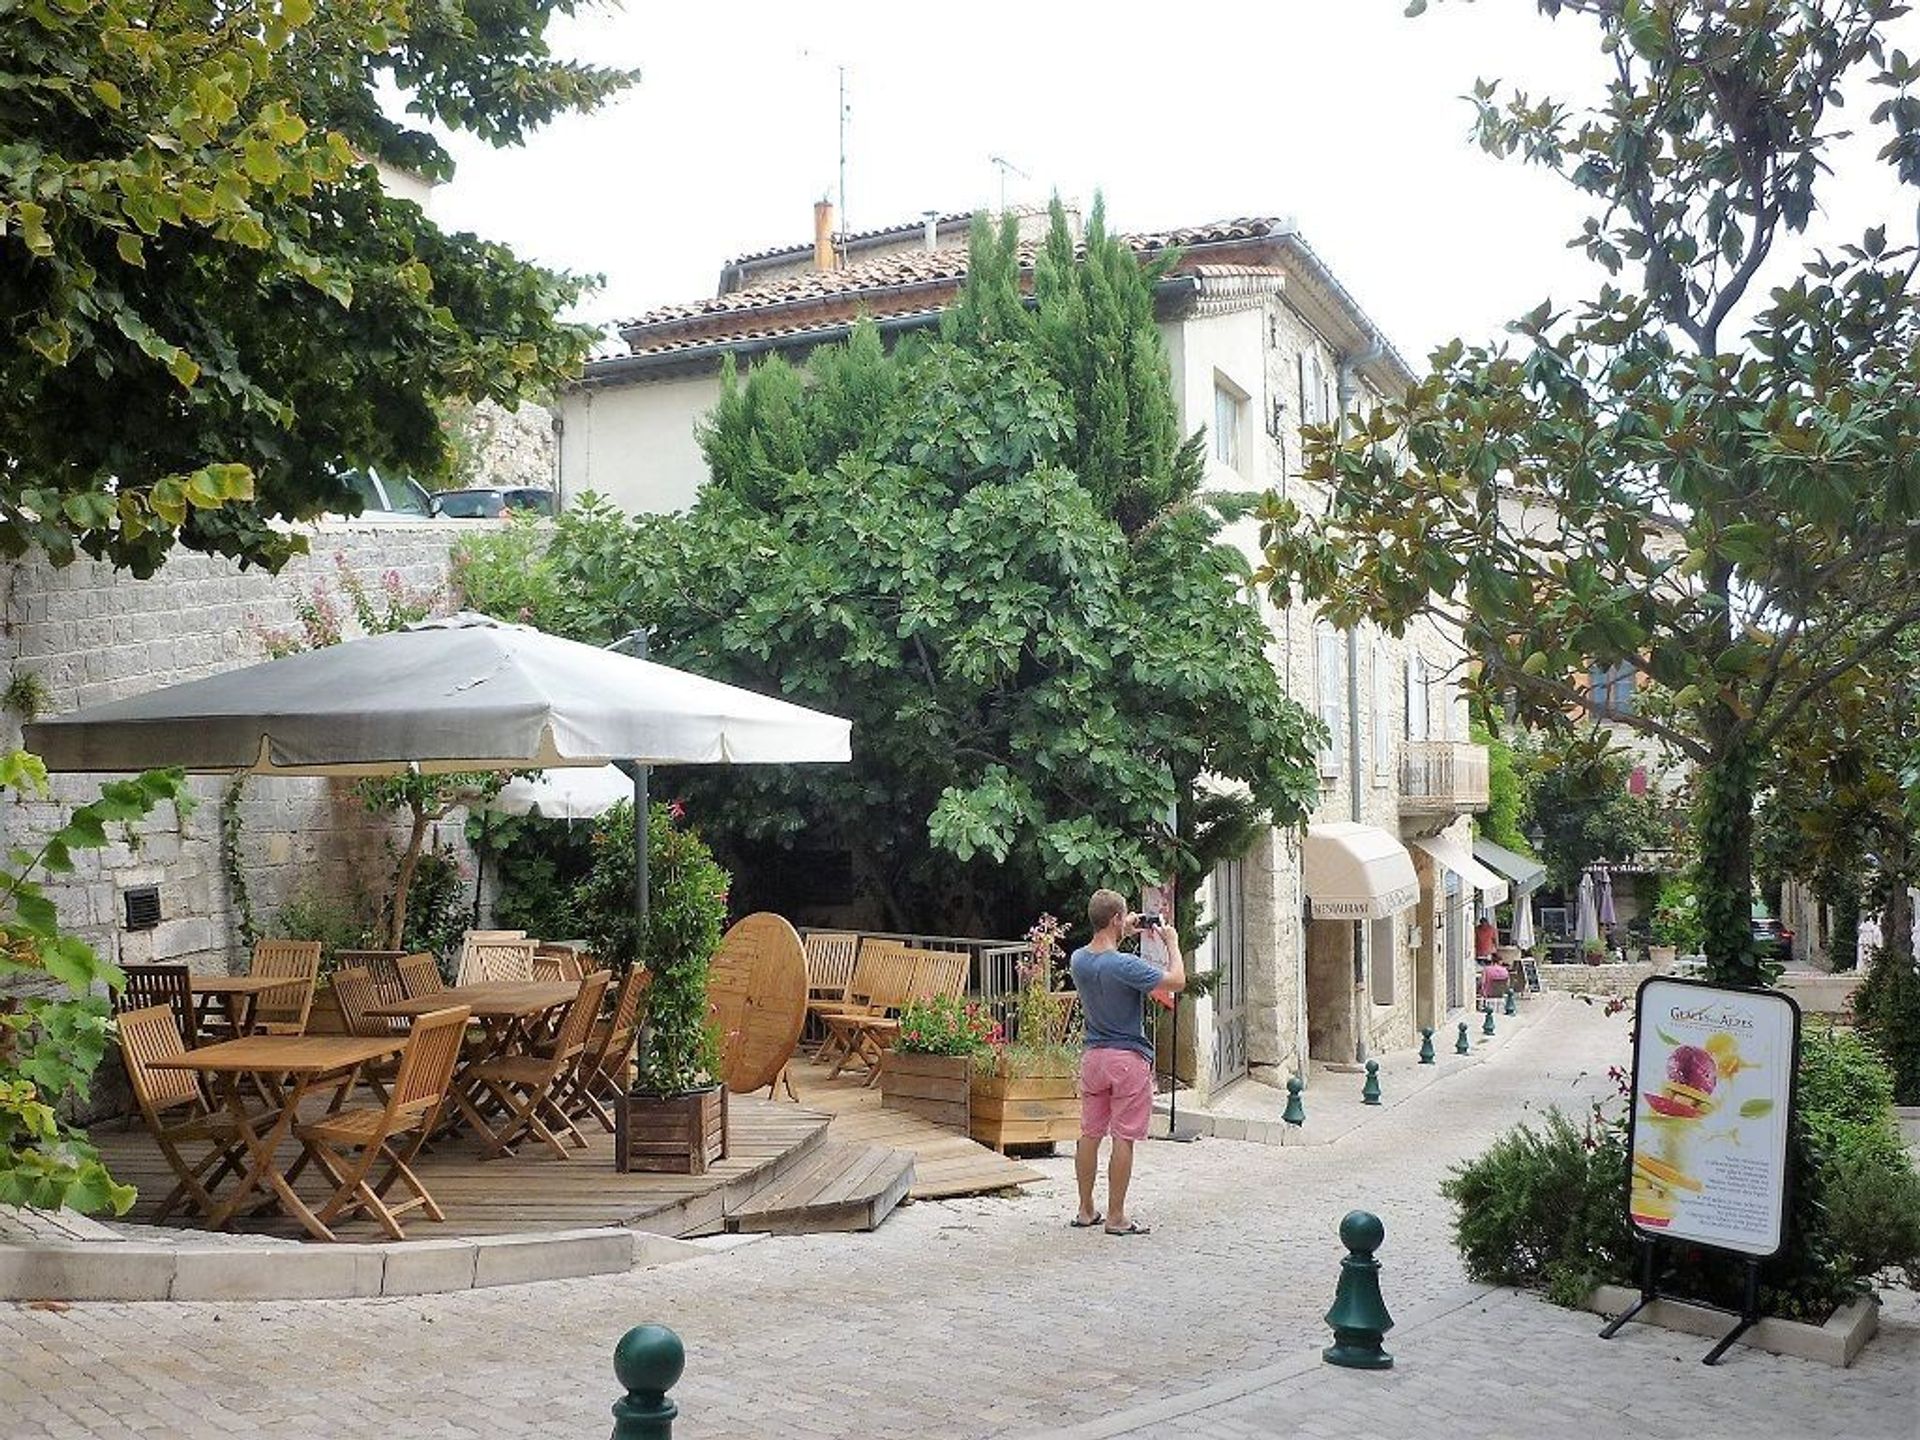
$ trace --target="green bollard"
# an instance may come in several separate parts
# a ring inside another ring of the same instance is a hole
[[[1421,1031],[1422,1041],[1419,1056],[1419,1064],[1436,1064],[1436,1054],[1433,1041],[1434,1031],[1432,1027],[1423,1027]]]
[[[1484,1013],[1484,1021],[1481,1032],[1483,1039],[1495,1037],[1495,1021],[1493,1008],[1490,1003]]]
[[[1464,1055],[1471,1053],[1471,1045],[1468,1035],[1468,1022],[1461,1021],[1458,1026],[1458,1034],[1455,1049],[1457,1054]]]
[[[1509,1016],[1515,1016],[1518,1010],[1517,999],[1517,992],[1511,987],[1506,991],[1503,1009],[1505,1014]]]
[[[672,1427],[679,1408],[665,1394],[682,1376],[685,1360],[684,1344],[675,1332],[664,1326],[645,1324],[630,1329],[615,1346],[614,1366],[617,1377],[628,1393],[611,1407],[615,1420],[610,1440],[672,1440]]]
[[[1380,1062],[1369,1059],[1365,1065],[1366,1076],[1363,1086],[1362,1097],[1364,1105],[1381,1105],[1381,1089],[1378,1075]]]
[[[1302,1098],[1304,1082],[1296,1075],[1287,1081],[1288,1099],[1282,1118],[1287,1123],[1296,1127],[1302,1126],[1306,1118]]]
[[[1390,1369],[1394,1360],[1383,1348],[1384,1333],[1394,1325],[1382,1298],[1379,1280],[1380,1264],[1373,1256],[1384,1239],[1384,1227],[1379,1217],[1359,1209],[1344,1216],[1339,1228],[1340,1239],[1350,1252],[1343,1260],[1334,1303],[1324,1318],[1334,1331],[1334,1344],[1322,1351],[1325,1363],[1349,1368]]]

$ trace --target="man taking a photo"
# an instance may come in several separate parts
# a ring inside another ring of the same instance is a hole
[[[1084,1030],[1084,1050],[1079,1081],[1083,1127],[1075,1155],[1080,1209],[1071,1224],[1078,1229],[1103,1224],[1109,1235],[1147,1235],[1151,1228],[1131,1221],[1125,1210],[1135,1143],[1147,1135],[1154,1090],[1153,1049],[1145,1034],[1143,999],[1154,990],[1177,994],[1187,980],[1174,929],[1156,916],[1139,917],[1129,912],[1124,897],[1110,889],[1096,890],[1089,903],[1089,919],[1094,932],[1088,944],[1072,953],[1068,966],[1080,999]],[[1122,941],[1148,930],[1161,941],[1167,959],[1164,965],[1120,949]],[[1094,1198],[1101,1140],[1111,1137],[1106,1214],[1095,1209]]]

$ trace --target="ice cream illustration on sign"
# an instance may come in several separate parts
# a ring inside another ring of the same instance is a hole
[[[1681,1043],[1662,1031],[1658,1038],[1669,1047],[1660,1089],[1643,1091],[1637,1123],[1659,1137],[1653,1153],[1637,1148],[1633,1164],[1630,1211],[1636,1224],[1653,1229],[1665,1228],[1673,1220],[1677,1191],[1700,1193],[1703,1183],[1691,1170],[1689,1156],[1707,1121],[1721,1111],[1729,1083],[1743,1071],[1758,1069],[1740,1055],[1738,1039],[1728,1031],[1715,1031],[1700,1045]],[[1758,1119],[1773,1110],[1772,1100],[1757,1096],[1738,1106],[1737,1119]],[[1740,1143],[1737,1127],[1715,1132],[1735,1149]]]

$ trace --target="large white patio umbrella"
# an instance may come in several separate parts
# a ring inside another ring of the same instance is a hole
[[[468,612],[148,692],[27,726],[24,744],[56,772],[123,772],[170,765],[201,773],[360,777],[412,772],[445,773],[617,765],[632,778],[636,808],[636,910],[644,925],[647,908],[645,861],[645,767],[661,764],[845,762],[851,758],[849,721],[647,661]]]
[[[1591,872],[1584,872],[1578,887],[1575,932],[1576,943],[1583,947],[1589,942],[1600,938],[1596,902],[1595,881]]]
[[[614,765],[594,768],[572,767],[546,770],[532,776],[516,776],[483,804],[486,810],[508,815],[571,820],[597,818],[633,796],[631,780]]]

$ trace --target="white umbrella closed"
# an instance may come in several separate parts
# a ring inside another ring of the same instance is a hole
[[[1600,938],[1594,879],[1591,872],[1583,873],[1578,887],[1575,932],[1575,941],[1584,948],[1587,943]]]
[[[1532,891],[1523,891],[1516,897],[1512,938],[1512,943],[1523,952],[1530,952],[1535,944]]]
[[[495,796],[484,802],[485,808],[502,814],[568,820],[596,818],[633,797],[632,781],[618,768],[610,765],[596,768],[574,767],[547,770],[533,776],[518,776],[507,783]]]

